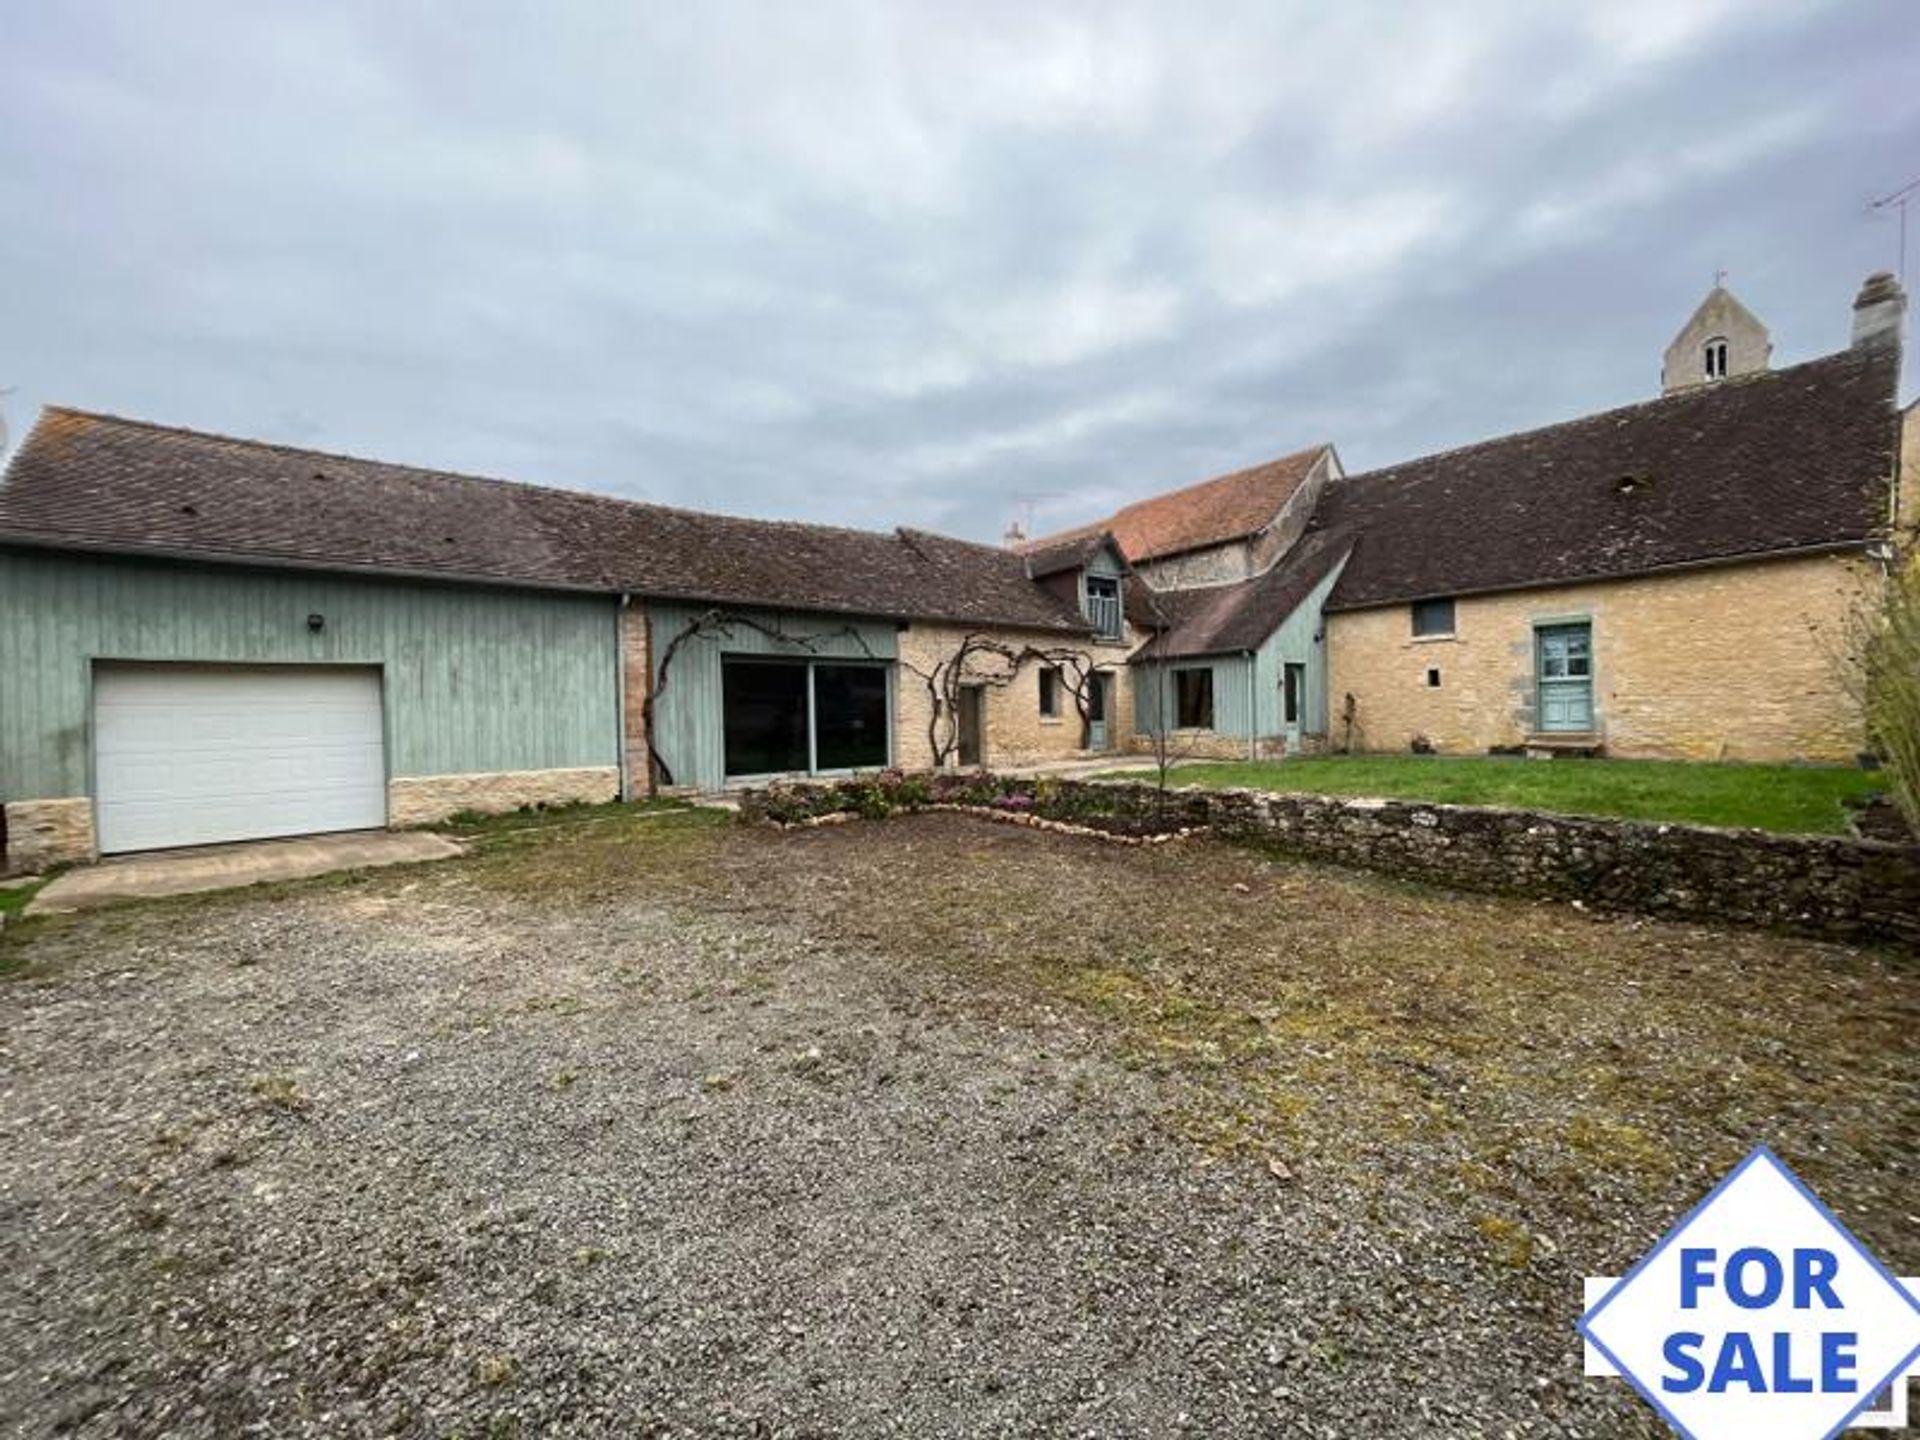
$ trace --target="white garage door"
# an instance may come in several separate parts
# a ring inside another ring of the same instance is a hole
[[[377,670],[356,668],[159,665],[100,665],[95,670],[95,755],[98,835],[101,852],[111,853],[246,839],[382,827],[387,822],[380,680]]]

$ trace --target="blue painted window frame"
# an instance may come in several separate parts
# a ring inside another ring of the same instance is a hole
[[[1086,614],[1097,636],[1104,639],[1117,639],[1123,637],[1124,631],[1120,582],[1117,577],[1091,574],[1084,577],[1086,600]]]
[[[1452,638],[1457,632],[1457,608],[1455,597],[1445,596],[1413,601],[1410,607],[1411,634],[1418,639]]]

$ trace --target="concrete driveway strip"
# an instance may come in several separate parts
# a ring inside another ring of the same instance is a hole
[[[26,908],[27,915],[67,913],[128,900],[193,893],[309,877],[339,871],[436,860],[461,855],[463,847],[444,836],[423,832],[368,831],[187,849],[118,858],[62,874],[44,888]]]

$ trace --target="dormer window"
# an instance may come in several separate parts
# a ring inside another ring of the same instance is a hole
[[[1726,378],[1728,371],[1728,343],[1725,338],[1717,337],[1705,342],[1703,359],[1705,379],[1716,380]]]
[[[1085,580],[1088,619],[1096,635],[1106,639],[1117,639],[1123,635],[1122,613],[1119,580],[1113,577],[1088,575]]]

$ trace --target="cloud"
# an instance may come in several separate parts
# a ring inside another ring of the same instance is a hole
[[[1603,170],[1533,200],[1518,215],[1518,228],[1525,240],[1548,245],[1584,234],[1602,234],[1608,226],[1618,226],[1630,212],[1650,208],[1682,189],[1697,187],[1723,176],[1738,173],[1810,139],[1820,131],[1823,119],[1812,106],[1784,109],[1737,130],[1690,139],[1659,156],[1633,154]]]
[[[1312,198],[1298,201],[1231,199],[1214,208],[1200,224],[1206,283],[1231,305],[1272,305],[1333,285],[1358,286],[1404,262],[1413,253],[1442,247],[1461,217],[1458,202],[1441,192],[1414,189],[1340,198]]]
[[[1894,232],[1863,203],[1910,178],[1920,155],[1919,45],[1904,0],[1811,6],[1779,0],[1635,0],[1581,8],[1502,0],[1447,6],[1116,3],[1091,8],[832,0],[800,9],[722,0],[694,8],[477,0],[460,13],[362,0],[300,8],[215,0],[79,0],[13,15],[0,58],[0,382],[17,435],[38,402],[84,404],[168,421],[741,512],[877,525],[916,523],[992,540],[1016,514],[1050,526],[1089,520],[1133,497],[1329,439],[1353,468],[1646,395],[1663,345],[1720,265],[1773,329],[1783,362],[1845,343],[1847,303],[1862,274],[1893,263]]]

